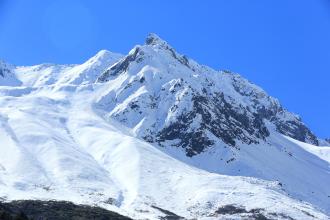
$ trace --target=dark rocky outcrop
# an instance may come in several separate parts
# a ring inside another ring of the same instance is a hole
[[[188,156],[193,156],[202,152],[208,147],[214,144],[214,141],[209,138],[208,132],[212,133],[215,137],[220,139],[227,144],[234,147],[236,146],[236,140],[238,140],[248,144],[255,143],[259,143],[259,140],[264,140],[269,134],[269,132],[262,121],[262,118],[252,114],[247,110],[239,111],[227,102],[222,93],[218,93],[211,97],[207,97],[200,94],[194,95],[192,99],[193,106],[193,110],[179,116],[176,121],[160,131],[157,136],[157,141],[160,143],[165,141],[177,139],[181,141],[177,145],[185,148]],[[198,117],[200,120],[198,126],[191,126]]]
[[[251,107],[256,110],[259,118],[266,119],[274,123],[278,132],[303,142],[310,143],[315,145],[319,145],[318,139],[311,131],[302,121],[300,117],[289,112],[282,107],[278,100],[273,98],[269,96],[263,91],[261,93],[260,89],[257,89],[255,85],[247,80],[236,74],[233,74],[227,71],[227,74],[231,74],[232,80],[232,84],[234,88],[237,92],[243,96],[249,97],[253,103]],[[269,106],[265,107],[261,100],[266,101]]]
[[[219,207],[216,211],[214,215],[218,217],[220,217],[223,215],[237,215],[241,216],[242,219],[257,220],[266,220],[281,219],[294,220],[292,217],[285,215],[282,213],[266,213],[264,209],[256,209],[246,210],[246,208],[233,205],[224,205],[226,206]]]
[[[114,76],[116,76],[123,72],[127,71],[128,68],[130,63],[134,61],[140,62],[141,60],[136,58],[140,55],[143,55],[143,51],[141,51],[139,47],[136,47],[133,52],[121,60],[117,63],[112,66],[103,73],[97,80],[97,82],[104,82],[109,81],[109,77]]]
[[[293,138],[300,141],[313,144],[318,146],[319,144],[319,142],[316,136],[300,121],[287,121],[284,123],[280,121],[276,121],[275,119],[275,124],[278,131],[283,134]]]
[[[70,202],[62,201],[51,201],[29,200],[22,200],[18,201],[13,201],[8,203],[0,202],[0,219],[3,220],[69,220],[67,219],[74,220],[129,220],[130,218],[126,217],[99,207],[94,207],[83,205],[76,205]]]
[[[160,219],[163,220],[182,220],[186,219],[174,213],[164,209],[152,205],[151,207],[155,209],[156,209],[164,214],[165,214],[165,216],[161,216]]]

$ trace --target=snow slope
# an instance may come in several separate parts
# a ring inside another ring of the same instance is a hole
[[[62,84],[83,84],[95,82],[100,73],[120,59],[122,55],[114,53],[104,50],[102,50],[93,57],[84,63],[80,65],[67,65],[45,64],[38,65],[32,66],[24,66],[16,68],[17,77],[23,82],[24,86],[33,87],[40,87],[46,85],[52,85],[57,83]]]
[[[83,204],[98,205],[136,219],[158,219],[167,215],[166,210],[188,219],[237,219],[256,218],[261,215],[271,219],[329,219],[330,210],[329,189],[330,176],[328,147],[320,147],[298,141],[282,134],[276,126],[277,121],[265,121],[265,125],[270,135],[262,138],[248,134],[245,136],[257,141],[249,143],[237,139],[235,146],[228,145],[220,138],[216,138],[208,132],[215,142],[204,150],[193,156],[187,156],[185,148],[174,146],[170,139],[160,144],[145,141],[142,135],[150,124],[148,116],[158,118],[166,124],[177,121],[176,113],[169,111],[168,103],[172,103],[172,95],[165,96],[170,100],[158,100],[163,107],[157,114],[149,104],[148,92],[157,90],[166,89],[179,91],[176,85],[178,75],[195,86],[204,87],[185,75],[188,71],[177,66],[185,65],[185,59],[178,63],[172,63],[172,71],[165,74],[161,71],[168,70],[168,66],[162,66],[163,51],[158,50],[156,46],[149,42],[151,46],[144,46],[144,55],[150,56],[151,62],[142,61],[138,71],[128,64],[128,69],[106,78],[104,74],[109,70],[117,70],[119,64],[124,70],[126,58],[103,50],[82,65],[41,65],[30,67],[15,67],[13,71],[22,84],[15,86],[0,86],[0,196],[3,200],[24,199],[51,199],[66,200]],[[231,91],[231,74],[220,75],[220,79],[212,75],[214,72],[189,60],[189,66],[206,69],[206,76],[210,81],[214,78],[218,88],[226,88]],[[258,99],[276,104],[278,102],[264,95],[257,86],[252,89],[241,82],[245,91],[258,91]],[[132,101],[139,100],[139,104],[144,99],[148,108],[132,111]],[[230,95],[234,100],[248,104],[251,100],[247,97],[239,95],[233,91]],[[286,112],[282,120],[297,120],[293,114]],[[191,127],[198,126],[202,119],[195,117]],[[189,109],[189,100],[178,107]],[[193,72],[191,76],[201,80],[200,75]],[[236,207],[236,211],[225,211],[227,207]],[[123,111],[121,118],[111,116]],[[312,137],[307,135],[306,142],[313,142]]]
[[[129,215],[135,218],[141,218],[146,217],[152,219],[161,214],[150,206],[157,206],[188,218],[207,216],[214,213],[218,207],[229,204],[234,204],[244,207],[248,210],[259,208],[265,209],[265,213],[280,213],[298,218],[308,218],[305,212],[312,214],[320,219],[324,219],[325,215],[308,205],[288,197],[285,192],[280,189],[277,182],[269,182],[247,177],[233,177],[209,173],[184,164],[161,152],[151,145],[132,136],[129,131],[110,121],[106,121],[96,114],[91,106],[92,100],[96,98],[100,88],[95,89],[90,86],[76,88],[75,94],[70,91],[56,91],[52,88],[20,97],[1,97],[1,156],[0,160],[1,168],[1,196],[10,199],[64,199],[79,203],[97,204]],[[91,95],[91,91],[96,94]]]

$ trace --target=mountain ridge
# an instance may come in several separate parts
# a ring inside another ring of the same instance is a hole
[[[232,86],[229,97],[235,92],[239,95],[234,94],[236,99],[241,98],[237,95],[249,97],[254,96],[255,105],[258,105],[259,100],[264,99],[268,107],[261,103],[256,112],[259,118],[263,118],[271,120],[271,117],[277,117],[275,124],[278,131],[299,140],[318,145],[318,138],[304,125],[299,117],[286,111],[280,104],[277,99],[272,98],[263,90],[236,74],[232,74],[228,72],[217,72],[207,67],[198,65],[195,61],[189,59],[185,56],[179,54],[166,42],[154,34],[150,34],[146,40],[147,44],[144,46],[137,46],[122,60],[112,66],[107,70],[98,78],[97,82],[104,82],[117,75],[123,73],[128,69],[130,64],[135,66],[131,67],[138,69],[132,75],[141,74],[139,63],[145,59],[150,63],[155,52],[165,51],[159,60],[168,60],[159,69],[166,69],[167,66],[176,65],[174,60],[191,70],[190,77],[197,71],[201,72],[200,76],[205,72],[211,72],[205,74],[212,75],[223,75],[222,78],[228,78]],[[204,87],[198,91],[191,91],[197,93],[194,99],[204,99],[206,100],[219,99],[222,93],[227,92],[220,89],[214,91],[218,97],[207,97],[202,93],[206,93],[205,88],[213,86],[218,79],[214,79],[210,81],[210,77],[201,79],[205,81]],[[231,145],[235,145],[234,137],[229,138],[229,134],[222,134],[222,140]],[[268,135],[265,126],[257,128],[259,129],[258,135],[263,139]],[[179,76],[172,76],[177,77],[175,86],[182,86],[181,84],[187,83]],[[259,124],[263,124],[257,117],[254,126],[250,124],[244,128],[248,130],[248,127],[256,127]],[[189,77],[184,75],[188,70],[182,69],[182,77]],[[157,74],[157,63],[153,66],[155,71],[153,74]],[[237,120],[244,126],[246,119],[241,120]],[[139,82],[145,80],[145,76],[141,76]],[[223,104],[229,103],[223,96]],[[155,94],[160,92],[158,87],[156,91],[151,91]],[[188,90],[194,86],[188,83]],[[255,142],[253,138],[248,138],[250,142]],[[172,69],[168,68],[166,72],[170,73]],[[218,105],[222,103],[214,103],[214,105]],[[237,135],[241,131],[235,131]],[[227,111],[231,111],[228,106]],[[231,112],[232,117],[235,112]],[[238,115],[238,117],[243,117],[243,115]],[[216,128],[215,130],[220,130],[220,128]],[[159,76],[164,78],[167,76]],[[281,114],[281,117],[276,116]],[[247,131],[250,133],[254,131]],[[148,70],[152,72],[154,70]],[[138,81],[134,81],[131,84]],[[208,142],[206,139],[204,142]]]

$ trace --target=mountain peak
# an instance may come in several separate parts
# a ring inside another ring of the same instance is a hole
[[[145,41],[146,45],[159,45],[164,46],[169,44],[164,40],[160,38],[157,34],[153,33],[149,33],[148,36],[147,36]]]

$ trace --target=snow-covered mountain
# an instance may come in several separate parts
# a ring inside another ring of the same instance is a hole
[[[133,129],[141,137],[150,142],[162,143],[168,141],[179,140],[175,145],[185,148],[189,157],[204,151],[219,139],[226,144],[235,147],[239,141],[247,144],[258,143],[266,139],[270,133],[266,125],[267,120],[281,133],[301,141],[318,145],[318,140],[312,133],[301,121],[299,117],[285,110],[276,99],[269,96],[261,89],[236,74],[225,72],[219,72],[198,64],[184,56],[176,53],[174,49],[165,42],[154,35],[149,35],[144,46],[137,46],[124,58],[114,65],[110,67],[97,79],[101,82],[126,79],[116,93],[110,93],[99,102],[110,112],[109,116],[113,117]]]
[[[0,80],[0,167],[0,197],[4,200],[22,199],[65,200],[83,204],[97,205],[137,219],[155,219],[173,216],[189,219],[294,219],[328,219],[330,215],[330,149],[323,140],[316,137],[298,116],[286,110],[277,99],[270,96],[260,88],[237,74],[226,71],[216,71],[178,53],[166,42],[154,34],[149,34],[144,45],[137,45],[125,56],[106,51],[102,51],[81,65],[64,65],[44,64],[28,67],[16,67],[1,63],[1,67],[8,70]],[[14,79],[17,83],[12,84],[5,83]]]

